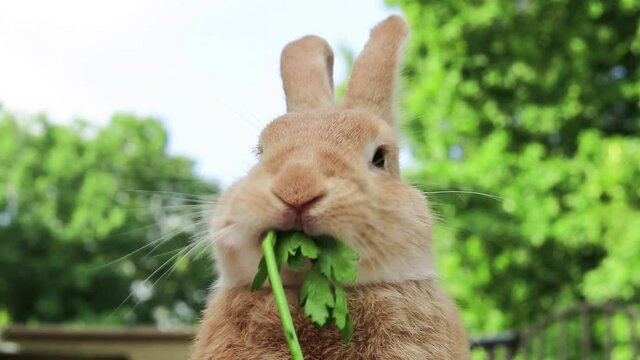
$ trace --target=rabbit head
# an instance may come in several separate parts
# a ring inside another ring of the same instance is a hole
[[[317,36],[306,36],[287,45],[281,55],[281,71],[286,97],[287,113],[271,122],[261,133],[257,150],[259,161],[246,176],[235,183],[221,196],[214,212],[212,231],[219,276],[218,286],[228,287],[248,285],[255,274],[262,253],[260,245],[263,236],[268,229],[298,229],[310,235],[329,235],[354,248],[360,255],[358,266],[358,283],[387,282],[422,279],[435,276],[431,247],[431,219],[424,195],[400,179],[396,116],[394,106],[401,51],[409,32],[407,23],[399,16],[392,16],[379,24],[372,30],[370,39],[355,62],[343,102],[335,104],[332,75],[333,55],[327,42]],[[284,284],[295,285],[301,277],[285,269],[283,275]]]

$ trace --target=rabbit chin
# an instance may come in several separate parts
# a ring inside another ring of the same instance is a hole
[[[262,251],[259,244],[259,237],[262,232],[252,231],[248,232],[244,231],[233,232],[227,237],[216,242],[215,247],[217,261],[218,279],[214,286],[216,288],[249,287],[257,271],[259,262],[262,256]],[[367,257],[364,250],[358,263],[358,273],[356,285],[383,283],[399,283],[405,281],[429,279],[434,279],[438,277],[431,254],[423,251],[409,251],[402,254],[394,254],[385,259],[381,259],[373,256]],[[295,287],[301,284],[310,266],[308,263],[306,267],[300,271],[293,271],[285,265],[282,270],[281,275],[283,284],[287,287]],[[356,243],[351,245],[358,250]],[[268,281],[263,285],[268,287]]]

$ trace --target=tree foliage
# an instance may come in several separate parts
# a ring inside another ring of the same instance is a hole
[[[57,125],[43,117],[19,117],[0,109],[0,271],[0,313],[14,322],[141,323],[193,322],[197,317],[213,277],[209,259],[194,260],[186,273],[186,265],[194,256],[185,256],[195,224],[191,218],[194,196],[181,194],[215,194],[216,187],[195,177],[192,160],[167,154],[167,133],[157,120],[117,114],[105,127],[97,127],[78,121],[68,125]],[[203,252],[203,247],[197,247],[189,255]]]
[[[471,194],[431,195],[431,200],[444,221],[438,228],[435,238],[439,266],[446,285],[459,302],[466,321],[473,333],[498,330],[525,325],[560,307],[579,301],[632,301],[640,298],[640,4],[636,0],[604,1],[591,0],[535,1],[530,0],[442,1],[393,0],[403,8],[413,29],[405,72],[405,124],[418,165],[410,177],[427,191],[463,189],[498,195],[501,201]]]

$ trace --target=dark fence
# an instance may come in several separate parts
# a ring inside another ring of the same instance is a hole
[[[551,316],[519,332],[512,332],[473,340],[471,344],[475,359],[483,358],[480,354],[484,354],[484,358],[490,360],[499,359],[557,359],[566,360],[613,359],[636,360],[640,358],[638,332],[639,317],[636,305],[610,304],[595,305],[591,304],[581,304]]]
[[[486,358],[491,360],[496,359],[504,359],[509,360],[514,359],[520,343],[520,334],[516,332],[509,332],[493,336],[471,340],[471,345],[472,351],[483,352],[486,354]]]

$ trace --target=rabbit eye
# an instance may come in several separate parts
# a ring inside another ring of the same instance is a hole
[[[386,152],[384,148],[380,147],[378,147],[375,152],[374,154],[371,162],[373,166],[378,167],[376,168],[384,169],[385,163]]]
[[[263,150],[261,145],[257,145],[257,146],[253,148],[253,152],[256,157],[260,157],[261,153],[262,155]]]

